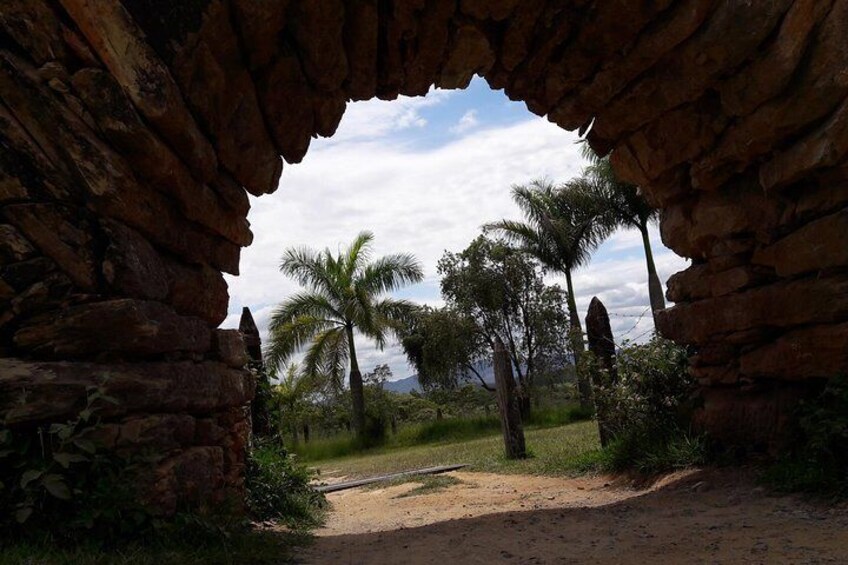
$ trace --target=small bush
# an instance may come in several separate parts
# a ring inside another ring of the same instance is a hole
[[[649,343],[624,348],[616,355],[616,379],[605,373],[592,375],[595,383],[595,401],[598,413],[604,417],[604,424],[610,435],[610,443],[600,451],[585,456],[575,463],[576,468],[583,470],[617,471],[632,470],[642,473],[651,474],[698,465],[705,462],[707,450],[704,438],[692,435],[688,430],[694,381],[688,373],[686,351],[672,342],[655,336]],[[601,371],[588,355],[583,371]]]
[[[137,502],[134,489],[136,465],[142,460],[121,457],[111,450],[103,449],[97,439],[101,426],[97,414],[104,403],[116,403],[98,387],[89,387],[86,406],[75,419],[27,430],[0,429],[0,526],[5,534],[18,537],[47,538],[56,541],[72,541],[80,536],[95,540],[105,540],[135,536],[153,526],[152,516]]]
[[[204,513],[182,513],[166,518],[154,516],[140,502],[138,496],[139,473],[156,460],[138,454],[122,455],[104,447],[97,439],[108,435],[98,417],[104,403],[116,403],[99,387],[90,387],[86,407],[72,420],[26,430],[0,429],[0,546],[6,546],[12,539],[40,546],[56,545],[69,551],[83,543],[90,550],[144,545],[151,548],[197,546],[216,551],[223,539],[245,534],[250,530],[244,516],[231,507],[219,507]],[[248,504],[257,519],[281,521],[293,526],[302,527],[318,524],[325,499],[310,488],[308,472],[282,451],[260,446],[249,454],[247,469]]]
[[[595,388],[595,402],[599,411],[609,415],[608,427],[615,438],[638,431],[649,436],[661,435],[667,431],[686,426],[689,418],[689,400],[695,384],[687,369],[688,360],[685,349],[666,339],[654,337],[649,343],[622,348],[616,358],[616,382],[605,376],[594,381],[603,383]]]
[[[829,494],[848,497],[848,376],[842,375],[830,380],[821,393],[811,401],[802,401],[796,413],[796,428],[792,444],[782,458],[767,470],[764,476],[765,481],[780,490]]]
[[[281,522],[295,528],[306,528],[320,525],[326,505],[325,497],[313,489],[309,484],[312,474],[307,468],[297,463],[295,456],[288,453],[280,446],[269,441],[253,447],[247,462],[246,473],[247,504],[250,513],[256,520]]]

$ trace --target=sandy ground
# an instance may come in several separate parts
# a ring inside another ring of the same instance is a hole
[[[317,532],[316,542],[297,556],[304,563],[362,564],[589,563],[745,563],[848,564],[848,507],[816,503],[793,496],[772,496],[759,487],[745,471],[688,471],[668,476],[648,487],[634,488],[627,480],[598,477],[571,479],[530,476],[456,472],[451,474],[464,482],[441,491],[402,498],[396,497],[418,486],[410,483],[373,490],[359,488],[328,495],[334,507],[326,526]]]

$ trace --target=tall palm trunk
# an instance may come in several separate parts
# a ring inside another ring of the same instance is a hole
[[[362,376],[359,369],[355,350],[353,328],[350,325],[346,328],[348,340],[350,363],[350,385],[352,401],[353,419],[353,424],[357,437],[363,440],[365,431],[365,409],[364,394]]]
[[[656,327],[656,312],[665,309],[665,302],[663,294],[662,286],[658,277],[653,257],[649,235],[647,225],[643,225],[640,227],[646,259],[648,275],[649,295],[652,314],[654,318],[655,325]]]
[[[566,269],[565,273],[567,285],[568,299],[568,307],[570,323],[569,339],[574,357],[580,401],[580,406],[585,410],[591,410],[592,406],[591,395],[591,387],[586,376],[580,370],[580,360],[584,351],[584,346],[582,328],[577,310],[575,297],[570,269]]]

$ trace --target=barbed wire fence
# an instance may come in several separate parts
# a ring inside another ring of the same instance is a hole
[[[637,329],[644,318],[650,311],[650,306],[648,306],[639,314],[627,314],[611,312],[607,314],[612,318],[635,318],[636,322],[626,331],[619,335],[619,338],[623,340],[630,334]],[[636,338],[629,340],[634,341],[639,338],[654,330],[652,323],[652,326],[648,332],[644,332]]]

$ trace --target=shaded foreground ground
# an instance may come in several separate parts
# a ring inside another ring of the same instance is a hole
[[[355,489],[328,496],[335,507],[325,528],[319,530],[314,544],[300,553],[299,559],[309,563],[397,564],[402,563],[644,563],[662,559],[666,563],[848,563],[848,508],[812,502],[796,496],[772,496],[757,486],[749,472],[704,470],[673,474],[647,488],[633,489],[622,479],[611,482],[603,477],[569,478],[453,472],[462,482],[434,492],[397,498],[418,486],[411,482],[375,490]]]

